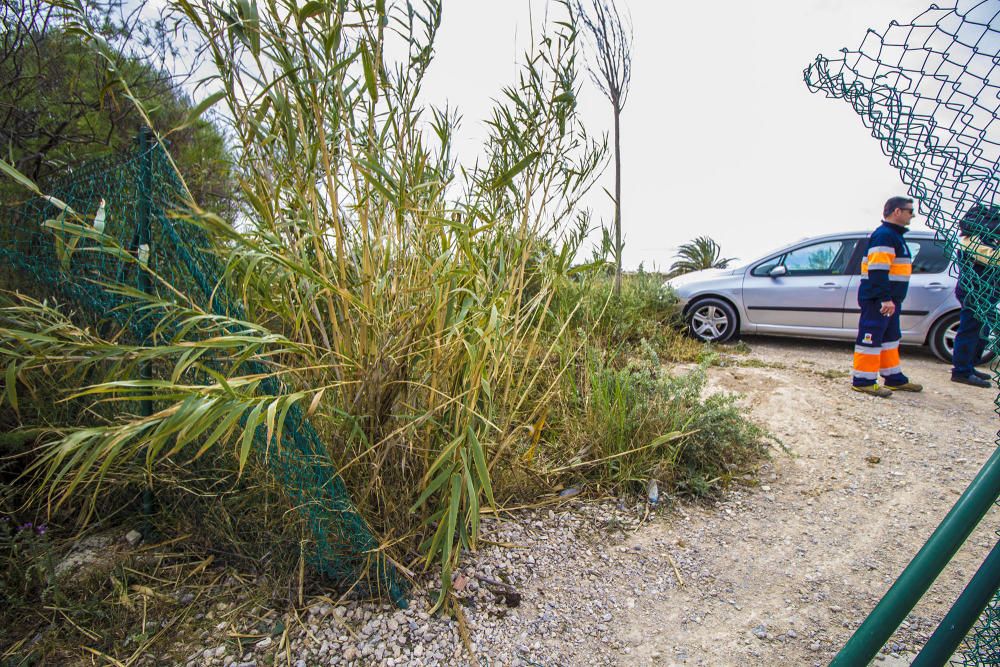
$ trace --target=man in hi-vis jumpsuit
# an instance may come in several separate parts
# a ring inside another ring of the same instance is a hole
[[[894,391],[920,392],[923,386],[913,383],[902,373],[899,354],[899,342],[901,337],[900,318],[902,303],[905,298],[912,269],[912,256],[903,236],[915,214],[913,199],[893,196],[885,204],[882,224],[869,236],[866,256],[862,262],[858,301],[861,310],[853,364],[853,390],[883,398],[891,396]],[[884,386],[879,387],[878,378],[881,374]]]

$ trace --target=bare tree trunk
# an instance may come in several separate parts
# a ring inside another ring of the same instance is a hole
[[[622,285],[622,260],[623,248],[621,228],[621,173],[620,116],[628,94],[631,77],[632,26],[630,21],[623,21],[613,0],[588,0],[590,14],[584,6],[584,0],[576,0],[574,5],[577,15],[590,38],[595,54],[589,68],[591,76],[597,86],[612,105],[614,120],[615,187],[614,198],[614,242],[615,274],[613,294],[620,297]]]
[[[614,222],[615,238],[615,252],[616,268],[614,288],[615,297],[621,294],[622,275],[622,251],[621,228],[621,162],[620,139],[620,116],[621,110],[615,104],[614,115],[615,186],[615,218]]]

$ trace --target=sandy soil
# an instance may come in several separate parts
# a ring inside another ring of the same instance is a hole
[[[671,552],[685,585],[667,587],[659,596],[630,610],[618,627],[629,650],[619,665],[791,665],[826,664],[870,611],[941,520],[993,450],[998,423],[993,404],[995,392],[951,383],[947,366],[922,351],[903,351],[904,372],[925,386],[923,394],[898,394],[887,400],[850,393],[845,369],[849,364],[851,345],[757,338],[749,340],[751,354],[735,358],[736,365],[710,369],[710,387],[744,393],[753,416],[771,429],[788,451],[763,468],[759,488],[731,493],[715,508],[681,508],[634,534],[632,545]],[[905,656],[919,649],[993,544],[998,515],[992,511],[887,646],[887,651]]]

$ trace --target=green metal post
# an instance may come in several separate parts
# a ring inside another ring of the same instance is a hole
[[[878,604],[833,660],[830,667],[857,667],[869,663],[927,590],[1000,495],[1000,448],[997,448],[945,518]]]
[[[1000,586],[1000,543],[998,541],[979,569],[913,662],[910,667],[935,667],[946,663],[969,632]]]
[[[139,162],[141,170],[138,207],[137,226],[135,235],[136,243],[135,252],[138,259],[145,257],[145,261],[149,263],[151,256],[152,169],[151,142],[150,129],[144,126],[140,130],[138,137]],[[153,513],[154,497],[151,482],[147,481],[143,494],[142,509],[144,517],[143,533],[145,538],[149,538],[152,532],[151,519]],[[152,287],[150,276],[145,267],[140,266],[137,270],[139,291],[149,293]],[[152,369],[150,361],[143,361],[139,368],[140,380],[152,380]],[[140,401],[139,410],[142,416],[150,416],[152,412],[152,400],[147,399]]]

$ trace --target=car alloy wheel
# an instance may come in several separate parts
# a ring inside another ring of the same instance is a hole
[[[736,313],[729,304],[717,299],[706,299],[693,305],[688,318],[689,327],[693,336],[700,340],[707,342],[724,342],[730,339],[735,334],[737,318]]]
[[[932,353],[946,363],[952,363],[955,340],[960,319],[958,312],[952,312],[939,320],[933,328],[929,337],[929,342]],[[996,356],[988,347],[977,364],[989,363]]]
[[[957,319],[943,330],[941,340],[943,349],[946,351],[949,359],[953,359],[954,349],[954,345],[957,333],[959,322]]]

